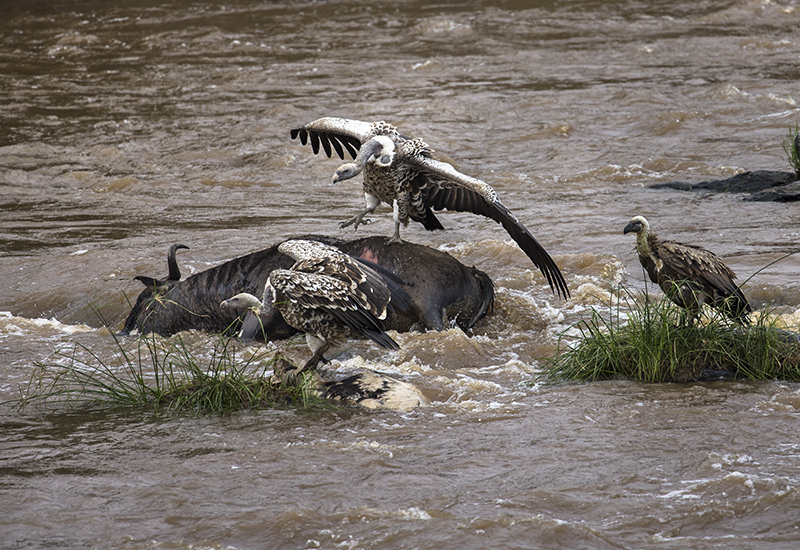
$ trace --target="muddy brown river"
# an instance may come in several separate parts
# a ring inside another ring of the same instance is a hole
[[[117,331],[142,287],[134,275],[165,276],[167,247],[179,242],[191,247],[178,255],[184,277],[298,234],[319,233],[345,238],[392,234],[391,208],[383,207],[357,232],[337,226],[364,206],[360,177],[333,185],[330,178],[339,164],[289,139],[289,130],[323,116],[392,122],[406,135],[421,137],[460,170],[489,183],[560,265],[573,297],[561,301],[498,224],[470,213],[441,213],[445,231],[429,232],[415,223],[402,231],[405,239],[443,250],[489,274],[498,288],[494,312],[467,334],[456,328],[439,333],[395,335],[402,350],[389,353],[362,343],[347,349],[329,365],[344,373],[368,366],[418,386],[431,405],[404,412],[358,408],[257,410],[220,416],[127,409],[80,411],[0,405],[0,548],[197,549],[797,549],[800,544],[800,384],[779,382],[724,381],[678,385],[617,381],[580,384],[530,385],[563,333],[620,287],[645,289],[632,238],[621,231],[632,215],[644,215],[662,236],[705,246],[726,259],[755,309],[777,308],[791,319],[800,306],[800,256],[779,260],[800,243],[800,211],[795,203],[745,202],[740,194],[652,190],[649,184],[726,178],[745,170],[789,170],[781,145],[800,118],[800,5],[794,0],[377,2],[80,0],[4,2],[0,12],[0,402],[15,400],[37,364],[58,362],[57,352],[79,344],[102,358],[113,357],[117,347],[103,321]],[[210,354],[217,336],[187,334],[198,354]]]

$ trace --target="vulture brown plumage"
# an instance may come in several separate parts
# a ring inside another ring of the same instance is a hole
[[[623,233],[636,232],[636,248],[641,265],[645,268],[651,281],[659,285],[669,299],[689,311],[691,320],[697,318],[705,302],[739,323],[748,324],[748,315],[752,310],[745,297],[734,281],[736,277],[733,271],[713,253],[699,246],[680,243],[669,240],[659,240],[656,234],[650,231],[649,222],[643,216],[635,216],[624,228]]]
[[[297,261],[290,269],[277,269],[271,272],[261,300],[243,292],[223,302],[222,307],[259,309],[263,307],[276,307],[289,325],[305,333],[312,356],[298,373],[314,368],[331,346],[338,345],[349,339],[369,339],[386,349],[399,349],[398,344],[385,332],[383,322],[391,307],[407,312],[412,306],[411,299],[402,288],[402,281],[386,270],[368,261],[352,257],[331,246],[316,241],[302,240],[290,240],[279,244],[279,250]]]

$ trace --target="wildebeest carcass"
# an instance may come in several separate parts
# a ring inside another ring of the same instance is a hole
[[[412,243],[401,243],[385,246],[385,237],[372,237],[349,241],[313,235],[300,238],[315,240],[334,246],[348,254],[366,259],[390,271],[406,283],[404,288],[416,305],[413,313],[396,311],[387,317],[385,324],[386,330],[441,330],[453,322],[464,330],[472,328],[492,307],[494,296],[493,282],[485,273],[473,267],[467,267],[445,252]],[[236,335],[241,329],[247,313],[221,308],[219,303],[241,292],[261,296],[269,275],[274,269],[289,269],[295,260],[280,252],[277,245],[238,257],[176,283],[162,293],[149,285],[141,292],[120,333],[124,335],[155,333],[166,336],[190,329]],[[267,318],[249,319],[242,334],[243,338],[253,338],[275,340],[286,338],[297,333],[277,312]]]

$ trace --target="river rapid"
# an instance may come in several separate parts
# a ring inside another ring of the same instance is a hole
[[[117,352],[113,337],[142,287],[134,275],[166,276],[166,251],[173,242],[189,245],[178,257],[184,277],[294,235],[320,233],[345,238],[392,234],[391,210],[382,206],[358,232],[337,226],[364,206],[360,178],[333,185],[330,178],[340,163],[289,139],[289,130],[323,116],[389,121],[407,135],[421,137],[461,171],[489,183],[560,265],[573,297],[561,301],[498,224],[470,213],[441,213],[445,231],[427,232],[418,224],[403,229],[404,239],[446,251],[490,274],[498,289],[494,312],[467,334],[456,328],[439,333],[395,335],[402,349],[392,353],[357,343],[329,365],[345,373],[367,366],[415,384],[431,405],[404,412],[346,407],[323,411],[288,408],[213,415],[132,410],[68,411],[0,404],[0,548],[473,549],[796,549],[800,543],[800,384],[730,381],[677,385],[613,381],[582,384],[530,385],[563,333],[621,286],[644,290],[643,274],[624,226],[633,215],[644,215],[661,236],[708,247],[736,271],[752,306],[794,314],[800,305],[799,260],[795,255],[771,264],[799,246],[800,212],[794,203],[744,202],[741,195],[649,189],[649,184],[726,178],[745,170],[790,170],[781,145],[800,118],[800,6],[793,0],[371,2],[82,0],[4,4],[0,9],[0,221],[0,401],[16,400],[37,364],[58,362],[57,351],[81,346],[104,360]],[[198,355],[211,355],[217,336],[184,333]]]

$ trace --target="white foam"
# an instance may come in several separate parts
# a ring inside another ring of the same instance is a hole
[[[62,323],[54,318],[47,319],[41,318],[28,319],[28,318],[15,316],[9,312],[4,311],[0,313],[0,334],[4,334],[22,336],[26,336],[33,329],[50,329],[58,333],[71,334],[90,332],[97,330],[89,326],[80,324],[76,325],[70,325]]]

